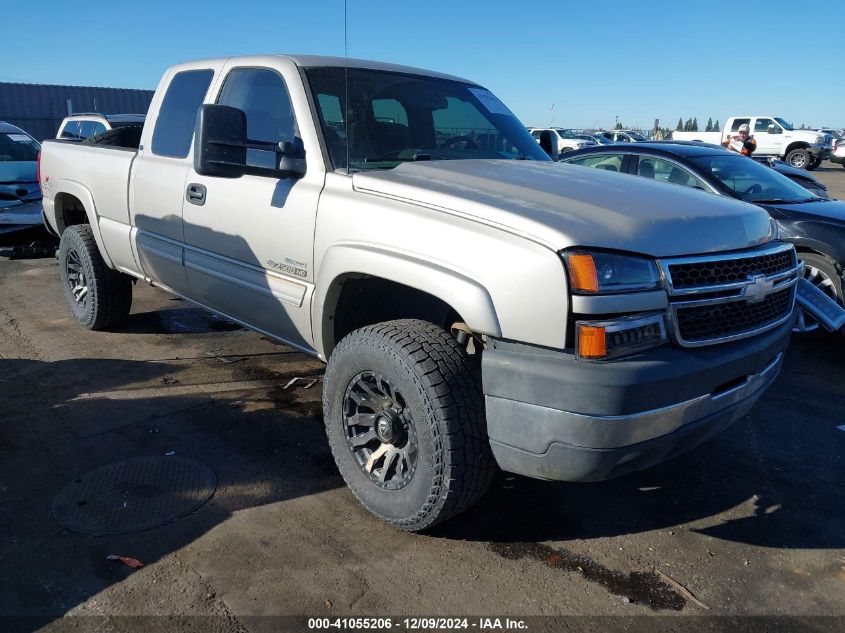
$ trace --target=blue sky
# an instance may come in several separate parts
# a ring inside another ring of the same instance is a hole
[[[702,128],[709,116],[723,121],[732,114],[759,113],[779,115],[798,124],[845,125],[845,83],[840,32],[845,25],[845,1],[821,0],[803,4],[790,0],[713,1],[708,2],[604,0],[600,2],[391,0],[349,0],[349,55],[413,65],[467,77],[492,89],[526,124],[571,127],[613,126],[616,114],[625,126],[651,127],[655,118],[674,128],[679,117],[697,117]],[[4,26],[0,49],[0,81],[154,88],[165,67],[186,59],[254,53],[289,52],[343,55],[343,0],[290,1],[142,0],[133,3],[54,0],[3,0]]]

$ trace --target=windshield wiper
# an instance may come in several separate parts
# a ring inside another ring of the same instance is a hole
[[[776,198],[774,199],[763,199],[751,200],[750,202],[761,204],[794,204],[806,202],[813,200],[813,198],[793,200],[789,200],[785,199]]]

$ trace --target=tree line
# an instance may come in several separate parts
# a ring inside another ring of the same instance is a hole
[[[696,132],[700,131],[698,122],[696,117],[687,119],[685,122],[682,118],[679,118],[675,131],[689,131]],[[718,118],[714,123],[710,116],[703,131],[708,132],[717,132],[721,131]]]

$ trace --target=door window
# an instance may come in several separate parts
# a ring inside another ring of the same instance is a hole
[[[157,155],[179,158],[186,158],[189,153],[194,132],[197,112],[204,99],[213,76],[213,71],[209,69],[185,71],[178,73],[172,79],[165,95],[156,122],[152,142],[152,152]]]
[[[578,165],[617,172],[621,171],[621,167],[624,155],[620,154],[601,154],[597,155],[592,155],[581,157],[567,161],[563,161],[571,164]]]
[[[750,123],[750,118],[737,118],[733,120],[731,128],[731,132],[737,132],[742,124],[749,125]]]
[[[638,161],[637,170],[637,175],[659,181],[695,188],[706,190],[705,184],[699,179],[686,169],[671,162],[659,158],[647,156],[641,156]]]
[[[774,125],[774,120],[767,118],[758,118],[755,123],[754,130],[755,133],[767,133],[769,125]]]
[[[232,70],[228,75],[216,103],[241,109],[246,115],[247,127],[247,135],[250,140],[271,143],[291,141],[299,134],[288,91],[282,77],[274,70],[255,68],[238,68]],[[247,151],[246,161],[248,165],[260,167],[276,168],[277,152],[251,149]]]

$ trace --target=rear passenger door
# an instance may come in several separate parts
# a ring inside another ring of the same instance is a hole
[[[201,201],[194,196],[184,202],[185,262],[192,297],[211,308],[301,348],[311,350],[310,300],[313,290],[313,245],[317,206],[325,175],[315,156],[306,154],[307,170],[302,178],[278,178],[273,176],[249,174],[233,179],[199,175],[189,166],[186,188],[204,192]],[[225,70],[216,103],[241,109],[246,115],[247,133],[250,140],[275,143],[301,137],[298,120],[293,108],[289,86],[295,86],[302,92],[301,80],[293,67],[279,68],[235,66]],[[261,167],[273,167],[277,154],[268,151],[247,150],[247,164]],[[307,123],[311,114],[305,110],[300,117]]]
[[[213,66],[172,71],[163,98],[150,107],[150,120],[155,122],[151,130],[144,129],[141,146],[135,160],[130,184],[131,240],[138,261],[144,273],[159,285],[183,295],[190,295],[190,289],[183,265],[184,241],[182,206],[185,193],[185,180],[192,161],[192,143],[197,111],[211,87],[215,74]]]

